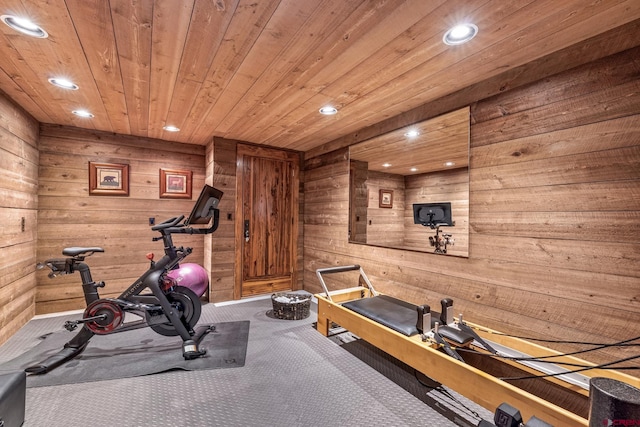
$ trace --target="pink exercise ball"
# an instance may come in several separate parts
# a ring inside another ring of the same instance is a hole
[[[168,277],[174,280],[177,286],[182,286],[190,289],[199,297],[205,293],[209,285],[209,281],[208,274],[204,268],[197,264],[191,263],[182,263],[178,269],[172,270],[167,274]]]

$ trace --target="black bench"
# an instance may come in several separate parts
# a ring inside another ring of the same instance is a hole
[[[377,296],[359,299],[342,303],[342,306],[406,336],[412,336],[424,332],[418,330],[419,318],[421,315],[416,305],[398,299],[387,295],[377,295]],[[473,341],[474,337],[467,333],[446,325],[441,319],[441,314],[437,312],[431,311],[431,326],[423,325],[427,328],[434,328],[436,322],[442,323],[438,331],[441,336],[459,345],[466,345]]]
[[[18,427],[23,424],[25,417],[26,381],[26,374],[23,370],[18,372],[0,373],[0,427]]]

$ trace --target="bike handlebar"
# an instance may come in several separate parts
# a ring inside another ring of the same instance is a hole
[[[179,215],[181,216],[174,217],[167,220],[159,224],[152,227],[151,230],[156,231],[172,227],[174,227],[180,222],[184,219],[184,215]]]
[[[167,220],[162,223],[152,227],[152,230],[158,231],[163,235],[163,239],[174,233],[181,234],[211,234],[217,230],[219,223],[219,209],[213,209],[213,220],[211,226],[207,228],[198,228],[186,227],[184,223],[180,225],[180,223],[185,217],[182,215]],[[162,239],[159,237],[153,239],[156,240]]]

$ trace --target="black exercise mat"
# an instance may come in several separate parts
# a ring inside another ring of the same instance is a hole
[[[216,330],[207,334],[201,341],[200,348],[208,350],[205,356],[191,360],[185,360],[182,355],[182,341],[179,336],[165,337],[145,328],[108,335],[97,335],[92,338],[84,352],[75,358],[42,375],[27,375],[27,387],[38,387],[106,380],[154,374],[176,369],[191,370],[201,370],[238,367],[244,366],[249,332],[250,321],[236,321],[211,324]],[[58,352],[76,334],[62,331],[42,336],[42,342],[15,359],[0,365],[0,372],[22,370],[29,366],[37,364]],[[199,324],[196,329],[203,327]]]

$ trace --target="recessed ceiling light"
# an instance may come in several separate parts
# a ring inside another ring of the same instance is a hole
[[[180,129],[176,127],[171,125],[166,125],[168,126],[164,126],[163,129],[170,132],[176,132],[180,131]]]
[[[72,90],[76,90],[79,88],[76,84],[69,80],[64,78],[49,78],[48,81],[53,85],[62,88]]]
[[[413,172],[417,172],[418,170],[418,168],[414,167],[410,168],[410,171]]]
[[[386,168],[390,167],[393,165],[389,163],[384,163],[382,166]]]
[[[419,135],[420,134],[419,131],[415,130],[410,130],[403,134],[407,137],[415,137]]]
[[[87,118],[93,118],[94,116],[93,114],[88,111],[84,110],[73,110],[72,113],[80,117]]]
[[[40,38],[48,38],[48,33],[28,19],[18,17],[10,15],[0,15],[0,20],[13,29],[23,33],[30,36]]]
[[[321,108],[320,108],[319,112],[324,115],[333,115],[337,113],[339,111],[334,107],[330,106],[326,106]]]
[[[469,41],[476,36],[478,31],[478,27],[473,24],[467,23],[463,24],[457,25],[447,31],[443,37],[443,42],[448,45],[457,45],[465,43]]]
[[[448,161],[444,163],[444,166],[449,167],[456,165],[454,164],[456,163],[452,161]]]

